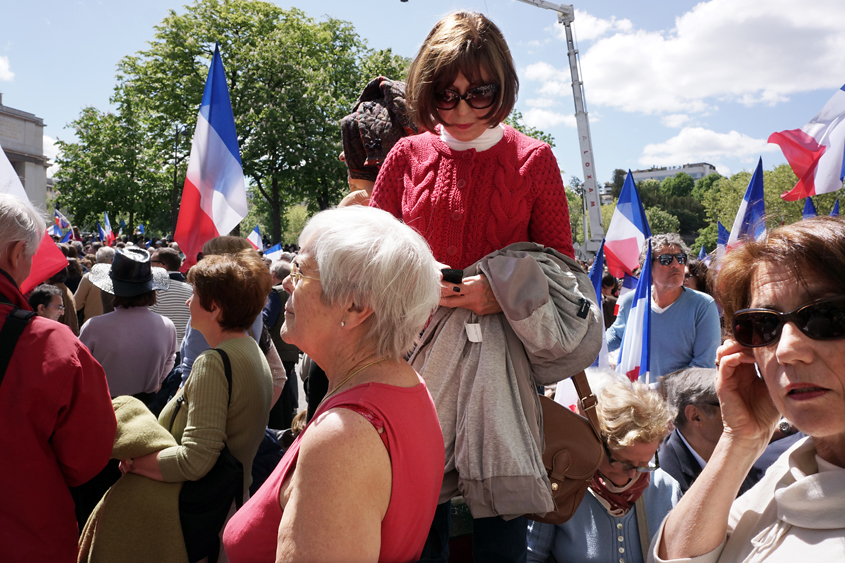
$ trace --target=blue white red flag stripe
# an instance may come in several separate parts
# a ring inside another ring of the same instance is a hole
[[[101,242],[105,242],[106,240],[106,234],[104,230],[100,225],[98,221],[96,223],[97,228],[98,238]]]
[[[247,236],[247,240],[251,243],[256,250],[260,250],[263,246],[260,231],[257,225],[252,232]]]
[[[72,229],[69,229],[65,234],[60,241],[61,243],[65,243],[69,241],[72,235]]]
[[[116,239],[116,238],[113,232],[107,212],[104,212],[104,228],[103,228],[106,238],[104,241],[107,245],[111,246]]]
[[[64,229],[70,228],[71,225],[64,215],[62,214],[56,209],[54,212],[54,219],[55,223],[59,228]]]
[[[233,113],[219,47],[215,46],[195,130],[177,225],[174,238],[186,256],[181,270],[185,271],[196,262],[197,255],[206,241],[217,236],[228,234],[247,214],[246,191],[237,138]]]
[[[768,142],[779,145],[786,159],[799,179],[794,188],[781,196],[784,200],[793,201],[809,196],[836,191],[842,188],[845,171],[845,84],[832,97],[812,120],[800,129],[782,131],[774,133],[768,138]]]
[[[839,215],[839,199],[837,198],[833,207],[832,211],[830,212],[830,216],[834,217],[838,217]]]
[[[625,375],[632,381],[640,381],[649,384],[649,367],[650,328],[651,306],[651,249],[649,245],[627,320],[619,355],[616,371],[621,374]]]
[[[732,246],[741,242],[745,239],[760,240],[766,233],[763,179],[762,158],[760,158],[750,181],[736,217],[727,242],[728,250]]]
[[[603,252],[604,244],[603,240],[597,253],[589,274],[595,292],[600,311],[602,307],[602,281],[604,270],[604,256]],[[602,344],[600,352],[592,366],[603,368],[609,366],[608,357],[608,348],[605,335],[604,318],[604,314],[601,315],[602,329]]]
[[[269,248],[264,252],[264,256],[274,261],[280,259],[283,252],[283,247],[281,243],[276,245]]]
[[[717,270],[720,267],[722,258],[723,258],[726,252],[730,234],[727,230],[721,223],[717,221],[717,238],[716,255],[715,257]]]
[[[807,197],[805,203],[803,211],[803,219],[806,219],[810,217],[817,217],[817,212],[812,200],[810,197]]]
[[[605,237],[604,251],[609,272],[617,278],[622,278],[626,273],[633,275],[634,271],[639,265],[639,257],[643,243],[651,234],[646,216],[630,170],[629,170]]]

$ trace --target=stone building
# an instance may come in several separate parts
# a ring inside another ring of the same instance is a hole
[[[0,93],[0,146],[6,155],[20,179],[31,201],[41,209],[46,209],[47,189],[47,182],[46,171],[50,164],[43,152],[43,136],[44,124],[42,119],[30,113],[4,106]]]

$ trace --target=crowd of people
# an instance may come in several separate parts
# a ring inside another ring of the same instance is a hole
[[[337,207],[310,218],[294,251],[270,262],[244,238],[223,235],[207,241],[197,264],[183,274],[179,246],[166,241],[60,244],[69,266],[24,295],[21,290],[46,227],[42,215],[26,201],[0,194],[0,477],[0,561],[444,562],[462,560],[452,521],[456,506],[465,504],[472,517],[469,551],[474,562],[790,561],[805,556],[821,561],[845,561],[845,296],[845,221],[821,217],[786,226],[730,251],[710,273],[676,233],[657,234],[642,248],[641,265],[652,249],[651,380],[646,383],[590,366],[601,351],[603,326],[611,360],[625,337],[634,293],[619,294],[619,281],[606,274],[598,297],[574,256],[566,196],[551,148],[502,123],[512,110],[520,87],[507,44],[496,25],[480,13],[457,12],[443,18],[426,37],[404,83],[380,77],[369,84],[342,130],[351,194]],[[572,518],[558,525],[525,518],[556,510],[545,463],[541,394],[586,369],[594,402],[580,408],[594,408],[603,455]],[[299,398],[297,378],[305,379],[305,397]]]

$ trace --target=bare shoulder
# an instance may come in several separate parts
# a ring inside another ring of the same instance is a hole
[[[320,465],[333,460],[337,462],[354,462],[354,465],[376,465],[389,460],[386,449],[375,427],[361,415],[351,410],[343,408],[334,408],[322,414],[312,422],[303,438],[300,448],[298,466],[314,464]]]

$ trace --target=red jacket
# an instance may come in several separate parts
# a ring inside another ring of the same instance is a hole
[[[116,428],[116,422],[104,371],[66,325],[36,315],[29,322],[18,342],[0,388],[0,535],[0,560],[18,563],[37,562],[76,562],[78,534],[73,502],[68,487],[80,485],[98,474],[105,466],[111,454]],[[20,309],[31,310],[15,283],[0,269],[0,293]],[[0,303],[0,328],[4,325],[11,306]]]

